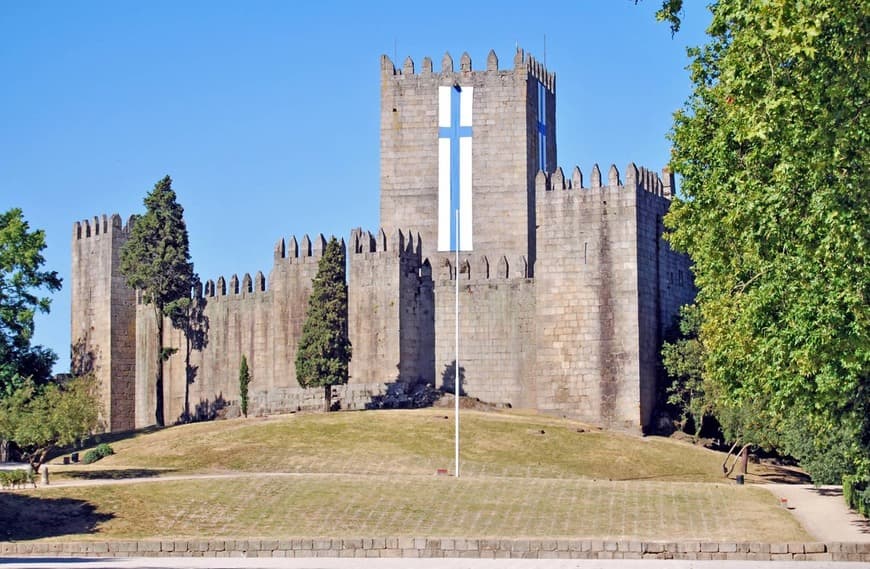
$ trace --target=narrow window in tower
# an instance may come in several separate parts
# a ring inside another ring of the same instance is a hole
[[[587,256],[588,246],[588,242],[584,242],[584,265],[588,264],[587,263]]]

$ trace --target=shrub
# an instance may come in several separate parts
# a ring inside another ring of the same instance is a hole
[[[18,469],[16,470],[0,471],[0,487],[5,488],[21,488],[28,484],[34,484],[34,476],[32,471],[24,469]]]
[[[103,443],[85,453],[83,460],[83,464],[91,464],[107,456],[114,454],[112,447],[107,444]]]
[[[845,501],[850,508],[857,511],[866,517],[870,517],[870,479],[865,476],[853,475],[843,477],[843,493]]]

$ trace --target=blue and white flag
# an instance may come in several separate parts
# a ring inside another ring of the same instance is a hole
[[[472,251],[472,113],[473,87],[456,86],[439,86],[439,110],[438,114],[439,136],[438,179],[438,251]],[[456,225],[456,209],[460,211],[458,229]],[[460,239],[457,244],[457,232]]]
[[[538,104],[537,115],[538,147],[539,169],[545,172],[548,172],[547,151],[547,138],[548,134],[547,123],[547,89],[539,80],[537,84]]]

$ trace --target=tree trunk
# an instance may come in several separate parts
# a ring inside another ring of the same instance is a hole
[[[164,343],[163,332],[164,326],[162,309],[161,311],[155,303],[155,310],[157,322],[157,362],[155,386],[155,422],[158,427],[165,426],[164,410],[163,379],[163,367],[164,353],[163,355]]]
[[[0,439],[0,463],[9,462],[9,441],[4,439]]]
[[[325,385],[324,388],[324,392],[325,406],[324,411],[328,413],[331,409],[332,387],[331,385]]]
[[[189,388],[191,381],[191,375],[192,375],[190,363],[191,348],[190,333],[190,317],[189,310],[188,308],[187,322],[185,332],[186,345],[185,362],[185,389],[184,412],[183,419],[185,423],[190,422],[191,418],[190,417]]]

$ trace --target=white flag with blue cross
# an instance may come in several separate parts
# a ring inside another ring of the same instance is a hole
[[[439,137],[438,172],[438,251],[472,251],[472,113],[473,87],[454,86],[439,86],[439,106],[438,115]],[[455,211],[460,210],[459,227],[456,227]]]
[[[538,81],[537,85],[538,97],[537,121],[538,141],[538,147],[539,169],[546,172],[548,171],[547,140],[548,135],[547,120],[547,90],[544,84]]]

